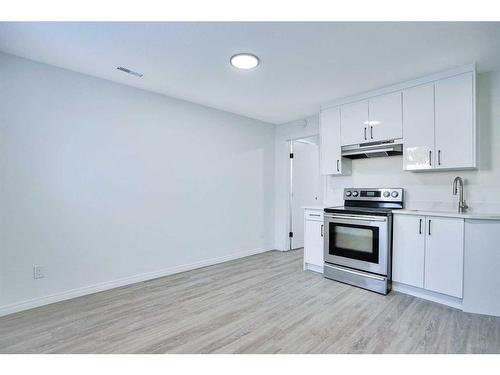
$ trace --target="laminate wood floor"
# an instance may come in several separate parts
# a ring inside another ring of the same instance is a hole
[[[383,296],[323,278],[320,274],[302,271],[302,251],[283,252],[273,251],[225,263],[94,294],[14,314],[0,318],[0,352],[5,353],[500,353],[500,318],[464,313],[458,310],[396,292]]]

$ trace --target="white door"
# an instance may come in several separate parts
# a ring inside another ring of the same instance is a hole
[[[320,113],[320,155],[321,175],[331,175],[342,174],[340,131],[340,107],[335,107],[322,110]]]
[[[362,101],[340,106],[341,116],[341,145],[349,145],[369,142],[368,137],[368,101]]]
[[[462,297],[463,277],[464,230],[464,220],[455,218],[433,217],[426,217],[426,234],[425,257],[425,274],[424,285],[425,289],[444,294],[460,298]]]
[[[420,170],[431,169],[435,166],[434,133],[434,84],[429,84],[415,87],[403,91],[403,134],[404,138],[403,161],[403,166],[404,170]]]
[[[394,281],[421,288],[424,288],[424,263],[425,241],[425,216],[401,215],[394,215],[393,240],[393,266],[392,273]]]
[[[304,259],[305,263],[312,264],[321,267],[323,266],[323,222],[318,220],[309,220],[305,219]]]
[[[290,231],[293,232],[292,245],[293,249],[304,247],[304,206],[318,205],[321,201],[320,196],[319,152],[318,141],[318,136],[305,139],[293,141],[293,157],[292,188],[291,206],[292,216],[292,227]]]
[[[439,81],[435,83],[435,137],[437,157],[437,163],[436,168],[460,168],[475,167],[475,153],[474,134],[475,128],[473,103],[474,99],[473,78],[473,73],[467,73]]]
[[[369,100],[369,112],[368,135],[368,141],[378,141],[396,139],[402,138],[402,111],[401,92],[397,92],[374,97]]]

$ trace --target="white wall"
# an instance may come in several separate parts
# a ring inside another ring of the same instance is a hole
[[[312,116],[303,120],[296,121],[277,126],[275,132],[275,148],[276,152],[275,159],[276,163],[275,176],[275,248],[282,251],[289,249],[288,229],[289,223],[289,198],[288,194],[289,188],[289,145],[288,141],[315,135],[319,133],[319,121],[318,116]]]
[[[0,314],[92,290],[89,286],[111,286],[134,277],[140,279],[218,260],[271,249],[274,241],[274,126],[254,120],[8,55],[0,54],[0,286]],[[45,265],[45,279],[34,280],[32,273],[34,264]]]
[[[434,172],[406,172],[402,170],[402,156],[353,160],[352,167],[353,171],[351,176],[335,177],[329,176],[326,180],[327,185],[325,199],[325,204],[330,205],[342,204],[342,192],[345,187],[379,187],[383,185],[390,187],[403,187],[406,191],[406,208],[434,208],[447,210],[456,208],[457,197],[452,195],[452,183],[455,176],[462,176],[465,180],[465,197],[468,202],[471,211],[488,211],[500,212],[500,71],[478,74],[478,132],[479,138],[478,147],[479,151],[478,155],[479,169],[468,171]]]

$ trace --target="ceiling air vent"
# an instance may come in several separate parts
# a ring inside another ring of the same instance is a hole
[[[127,68],[123,67],[119,66],[121,67],[117,67],[116,69],[124,72],[135,76],[138,77],[143,77],[143,74],[141,73],[136,72]]]

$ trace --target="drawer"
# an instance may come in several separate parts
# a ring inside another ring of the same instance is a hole
[[[314,211],[310,210],[312,211],[306,211],[305,214],[305,218],[306,220],[310,220],[323,221],[323,212],[321,211]]]

